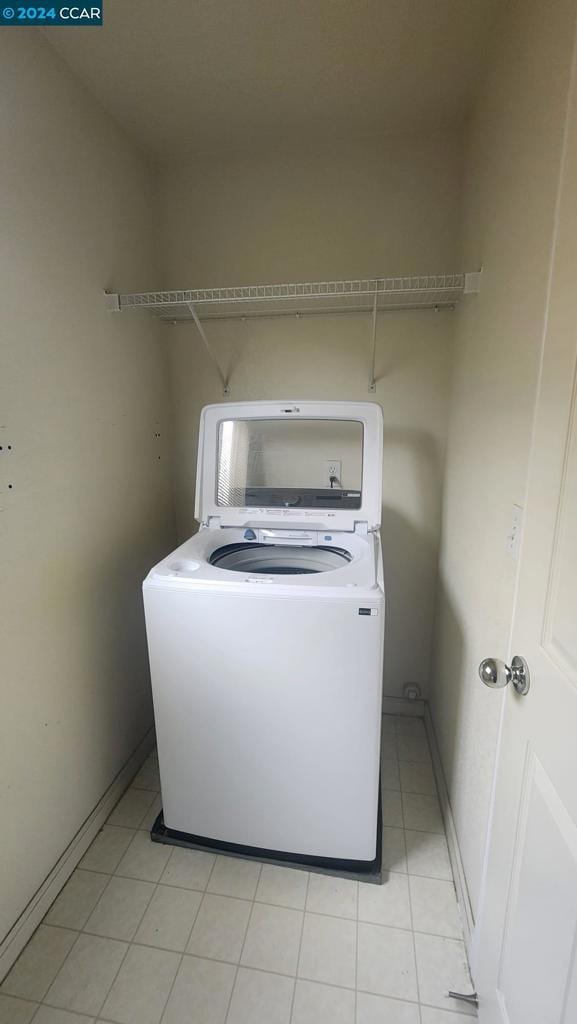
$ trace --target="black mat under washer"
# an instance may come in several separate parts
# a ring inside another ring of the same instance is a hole
[[[287,853],[213,840],[167,828],[164,824],[162,809],[155,821],[150,833],[152,841],[164,844],[206,851],[224,855],[256,860],[267,863],[357,880],[378,884],[382,884],[382,817],[380,789],[379,798],[377,832],[377,848],[375,860],[371,862],[333,858],[323,858]]]

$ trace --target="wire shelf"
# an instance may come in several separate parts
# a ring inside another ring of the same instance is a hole
[[[420,309],[452,309],[459,301],[465,289],[465,274],[442,274],[436,275],[394,277],[307,283],[233,287],[111,295],[107,297],[109,308],[118,311],[132,311],[145,310],[164,321],[175,322],[194,320],[191,305],[200,320],[304,315],[372,312],[376,305],[377,312],[386,311]]]

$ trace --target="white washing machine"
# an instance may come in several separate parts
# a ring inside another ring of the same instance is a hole
[[[379,531],[381,508],[382,412],[375,403],[288,401],[208,405],[201,414],[195,513],[201,530],[151,570],[143,586],[162,792],[163,811],[153,830],[153,838],[274,860],[287,860],[337,871],[374,874],[381,868],[378,822],[380,735],[385,601]]]

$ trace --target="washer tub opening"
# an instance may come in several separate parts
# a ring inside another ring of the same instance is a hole
[[[333,547],[300,547],[285,545],[271,545],[255,544],[250,542],[225,545],[215,550],[210,557],[210,563],[218,568],[236,572],[271,575],[294,575],[319,573],[340,568],[351,561],[352,555],[344,549]]]

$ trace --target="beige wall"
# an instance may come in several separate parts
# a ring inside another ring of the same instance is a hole
[[[503,9],[487,74],[468,127],[465,186],[463,265],[484,267],[481,295],[464,304],[457,325],[444,509],[432,700],[433,714],[473,907],[478,904],[502,695],[484,688],[477,677],[477,665],[484,656],[507,657],[517,565],[505,549],[514,503],[523,505],[548,269],[575,12],[575,0],[514,0]]]
[[[426,137],[399,136],[355,142],[322,150],[230,156],[187,164],[167,171],[162,178],[162,206],[164,286],[172,288],[454,271],[460,188],[460,145],[454,133]],[[231,400],[277,398],[376,400],[382,404],[385,422],[383,532],[388,601],[386,655],[386,693],[399,695],[405,681],[417,681],[426,693],[435,588],[453,313],[420,312],[382,315],[379,320],[376,396],[368,393],[370,322],[368,317],[291,319],[206,324],[207,333],[231,375]],[[217,378],[192,325],[165,328],[172,349],[176,428],[176,487],[180,537],[193,533],[197,424],[202,405],[224,400]]]
[[[151,259],[151,186],[149,173],[118,130],[74,80],[36,29],[9,29],[0,34],[0,87],[2,95],[2,146],[0,156],[0,192],[4,200],[0,244],[2,393],[0,486],[2,670],[0,728],[0,778],[2,834],[0,845],[0,939],[5,935],[152,722],[140,587],[145,572],[174,542],[168,471],[168,373],[156,328],[148,322],[117,318],[103,312],[102,290],[120,282],[127,288],[153,287],[156,278]]]

